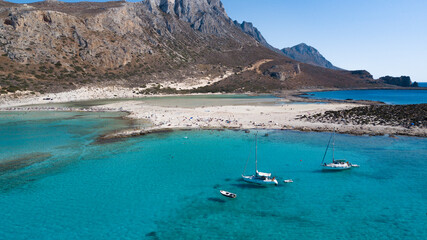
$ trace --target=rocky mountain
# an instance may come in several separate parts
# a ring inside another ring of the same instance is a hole
[[[76,88],[83,85],[120,85],[143,88],[148,85],[157,84],[155,90],[174,91],[180,90],[169,87],[176,83],[190,81],[203,78],[213,83],[205,91],[245,91],[249,89],[256,91],[267,91],[306,87],[330,87],[369,86],[373,84],[372,79],[362,78],[346,71],[335,71],[320,69],[314,66],[296,62],[272,50],[261,34],[252,24],[245,22],[239,24],[228,17],[220,0],[145,0],[137,3],[123,2],[88,2],[68,3],[50,0],[28,4],[19,4],[0,2],[0,93],[28,90],[37,92],[60,91]],[[275,63],[266,69],[267,63]],[[326,76],[314,76],[321,73]],[[325,81],[312,79],[330,79]]]
[[[262,35],[260,31],[255,27],[254,27],[252,23],[244,21],[241,23],[237,22],[239,21],[234,21],[234,23],[237,27],[241,28],[241,30],[252,37],[257,41],[263,45],[271,50],[281,53],[280,50],[275,48],[268,43]]]
[[[313,47],[303,43],[297,45],[290,48],[285,48],[281,50],[285,55],[292,59],[305,63],[330,69],[338,70],[339,68],[336,67],[332,65],[332,63],[322,56],[318,50]]]

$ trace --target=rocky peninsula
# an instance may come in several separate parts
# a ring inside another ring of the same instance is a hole
[[[300,117],[301,120],[305,120],[314,123],[339,123],[344,126],[358,126],[362,127],[367,126],[387,126],[401,129],[403,132],[397,130],[396,134],[406,134],[410,132],[419,132],[418,136],[426,137],[427,119],[427,104],[414,104],[412,105],[375,105],[355,107],[348,109],[332,111],[327,111],[323,113],[319,113],[312,115],[305,115]]]

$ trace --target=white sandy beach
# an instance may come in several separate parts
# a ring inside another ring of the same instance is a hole
[[[135,102],[131,102],[111,104],[104,106],[110,108],[120,108],[131,113],[128,117],[136,119],[149,119],[154,124],[153,128],[147,129],[135,129],[113,134],[106,137],[119,137],[121,136],[143,134],[148,131],[171,129],[220,129],[225,128],[248,129],[284,129],[310,131],[331,131],[335,128],[342,133],[379,135],[384,134],[422,135],[427,133],[425,129],[409,129],[400,127],[365,125],[344,125],[339,123],[333,124],[307,122],[299,119],[299,116],[306,115],[311,115],[331,110],[339,110],[352,108],[362,105],[354,104],[343,104],[339,103],[319,104],[289,104],[270,106],[249,106],[249,105],[188,108],[177,108],[154,106],[146,105],[140,102]]]
[[[135,89],[133,89],[122,87],[117,87],[112,86],[108,87],[83,87],[78,89],[65,92],[56,93],[38,94],[38,93],[33,95],[28,92],[18,93],[0,97],[0,108],[16,107],[28,105],[34,105],[50,103],[58,103],[89,100],[100,99],[128,98],[141,97],[141,96],[135,93]],[[49,100],[44,100],[48,98]]]
[[[381,134],[400,135],[427,136],[426,128],[410,128],[375,125],[344,125],[340,123],[315,123],[298,119],[303,115],[313,115],[327,111],[348,109],[363,105],[348,103],[333,103],[317,104],[313,103],[301,104],[282,104],[261,106],[253,105],[233,105],[197,107],[172,107],[158,106],[138,101],[131,101],[127,100],[100,106],[96,106],[84,109],[84,111],[125,111],[130,113],[129,118],[138,119],[145,119],[152,122],[153,127],[146,129],[133,129],[105,136],[108,138],[142,134],[153,131],[169,129],[217,129],[226,128],[249,129],[288,129],[308,131],[331,131],[335,128],[342,133],[379,135]],[[134,89],[119,87],[94,88],[83,88],[73,91],[40,95],[28,95],[15,98],[1,98],[0,103],[0,109],[5,110],[43,111],[48,110],[55,111],[72,111],[77,109],[59,107],[51,107],[45,108],[40,106],[34,107],[26,106],[32,104],[54,103],[100,99],[129,98],[144,97],[135,93]],[[48,98],[53,100],[43,100]]]

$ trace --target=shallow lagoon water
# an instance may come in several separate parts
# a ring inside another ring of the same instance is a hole
[[[222,95],[214,94],[208,95],[192,95],[170,96],[161,96],[149,97],[131,98],[101,99],[58,103],[51,103],[47,100],[45,104],[29,105],[27,106],[56,107],[62,107],[85,108],[96,106],[101,106],[114,103],[132,101],[139,101],[144,104],[153,106],[168,107],[194,108],[199,107],[227,106],[233,105],[269,106],[289,104],[309,104],[306,102],[293,102],[285,101],[278,97],[271,95],[259,95],[255,96],[242,94],[226,94]],[[318,102],[319,105],[325,102]]]
[[[328,99],[347,100],[345,99],[361,100],[380,101],[389,104],[414,104],[427,103],[427,90],[418,90],[412,89],[414,90],[350,90],[334,91],[314,92],[310,92],[307,97],[315,99]]]
[[[254,135],[238,131],[182,131],[150,135],[107,144],[94,144],[94,139],[99,135],[117,128],[127,127],[127,123],[116,116],[72,113],[49,113],[29,115],[7,113],[8,117],[0,114],[0,207],[0,236],[5,239],[98,239],[103,238],[142,239],[246,239],[250,238],[301,239],[425,239],[427,235],[427,160],[427,139],[403,137],[396,138],[341,135],[336,136],[336,156],[360,164],[362,168],[341,172],[321,172],[319,167],[330,133],[308,133],[289,131],[260,131],[258,145],[259,171],[271,171],[282,183],[277,187],[265,188],[247,184],[239,179],[249,156],[248,174],[254,170]],[[237,199],[224,198],[219,193],[220,188],[237,193]],[[30,165],[17,165],[12,168],[4,162],[32,160]],[[284,184],[282,180],[292,178],[294,183]]]
[[[165,107],[181,107],[186,108],[203,107],[231,105],[273,105],[288,104],[291,102],[284,102],[279,98],[272,95],[261,95],[255,96],[240,94],[226,94],[222,95],[214,94],[209,95],[192,95],[170,96],[161,96],[149,97],[131,98],[101,99],[60,103],[50,103],[46,100],[46,104],[41,104],[37,106],[67,107],[85,108],[95,106],[100,106],[119,102],[134,101],[139,101],[145,104],[149,105]]]

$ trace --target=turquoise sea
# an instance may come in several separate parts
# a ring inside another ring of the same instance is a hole
[[[309,92],[307,97],[315,99],[331,99],[344,100],[348,99],[357,100],[363,100],[380,101],[389,104],[414,104],[427,103],[427,90],[344,90],[340,91],[335,91],[313,92]]]
[[[336,135],[336,156],[360,164],[361,168],[340,172],[320,172],[320,163],[330,134],[289,131],[260,131],[258,141],[259,171],[271,171],[280,181],[280,186],[265,188],[247,184],[239,178],[249,157],[248,173],[254,170],[254,132],[234,131],[180,131],[150,135],[101,144],[96,142],[97,136],[116,129],[131,127],[133,123],[123,120],[119,113],[78,113],[56,112],[16,113],[2,112],[0,118],[0,239],[262,239],[427,239],[427,140],[422,138],[402,137]],[[238,194],[236,199],[223,198],[219,193],[221,188]],[[294,183],[284,184],[283,179],[293,178]]]

